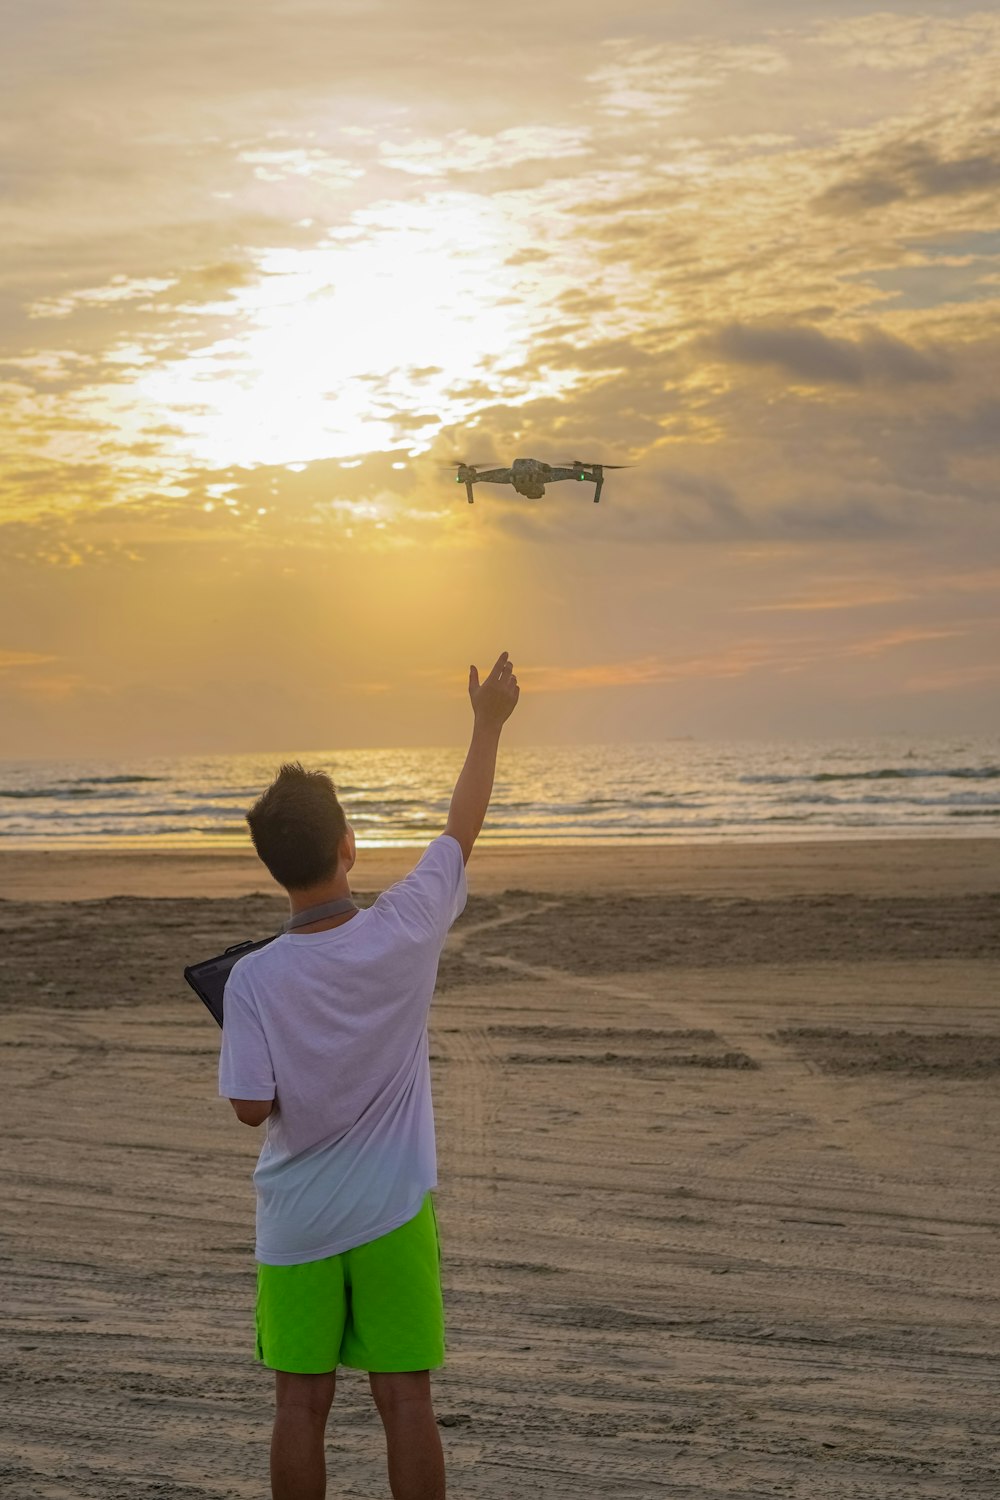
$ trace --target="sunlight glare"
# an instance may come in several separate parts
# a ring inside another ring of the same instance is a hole
[[[393,420],[397,413],[432,411],[444,422],[458,420],[476,403],[448,396],[448,388],[487,377],[481,355],[522,360],[529,336],[522,296],[513,295],[519,272],[503,265],[511,250],[509,227],[486,212],[481,202],[450,193],[424,205],[394,205],[355,216],[369,221],[352,242],[331,238],[315,248],[274,250],[259,259],[260,277],[254,284],[234,289],[228,312],[236,305],[244,330],[139,377],[140,398],[156,405],[181,432],[176,443],[193,457],[214,465],[287,464],[349,456],[413,443],[413,433],[399,434]]]

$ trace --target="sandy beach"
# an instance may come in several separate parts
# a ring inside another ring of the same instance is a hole
[[[431,1029],[450,1357],[434,1381],[454,1500],[800,1496],[818,1500],[947,1500],[1000,1494],[996,1399],[1000,1367],[1000,1016],[1000,839],[656,847],[478,848],[470,866],[470,901],[443,955]],[[215,1090],[219,1032],[181,977],[184,964],[277,928],[286,904],[251,853],[0,852],[0,1038],[3,1050],[3,1336],[0,1490],[6,1500],[185,1500],[265,1495],[274,1377],[253,1361],[253,1169],[262,1133],[240,1125]],[[362,1375],[342,1370],[326,1443],[330,1498],[387,1496],[381,1430]],[[353,884],[362,904],[413,864],[417,850],[361,851]]]

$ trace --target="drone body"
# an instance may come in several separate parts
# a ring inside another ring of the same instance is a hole
[[[466,484],[468,503],[473,504],[473,485],[482,482],[512,485],[518,493],[529,499],[540,499],[545,495],[545,484],[560,480],[590,481],[595,484],[594,503],[599,503],[604,477],[604,469],[628,467],[621,465],[605,465],[572,461],[567,465],[555,466],[533,458],[517,458],[510,467],[488,468],[457,460],[454,466],[457,470],[456,482]]]

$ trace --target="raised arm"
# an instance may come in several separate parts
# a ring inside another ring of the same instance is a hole
[[[474,724],[469,751],[455,787],[445,831],[459,842],[466,864],[482,827],[491,796],[501,728],[518,701],[519,689],[507,651],[503,651],[486,679],[480,684],[477,667],[470,666],[469,692],[474,714]]]

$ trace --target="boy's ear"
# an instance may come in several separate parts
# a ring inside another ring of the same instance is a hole
[[[354,865],[356,858],[356,843],[353,829],[349,823],[338,847],[339,857],[341,866],[345,872],[349,871]]]

